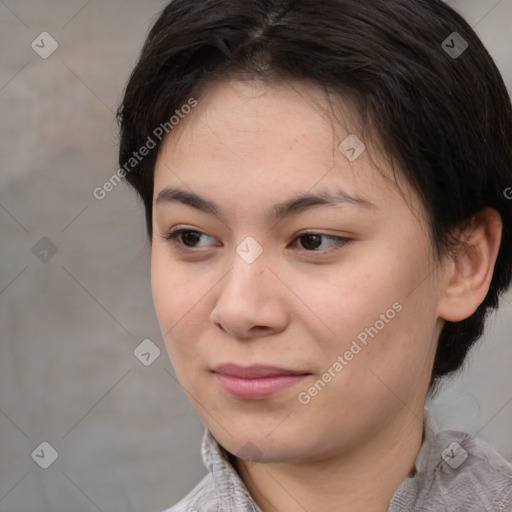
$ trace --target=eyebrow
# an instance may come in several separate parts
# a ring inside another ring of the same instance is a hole
[[[348,204],[363,208],[375,210],[377,209],[376,205],[367,199],[358,196],[354,197],[342,189],[337,188],[333,190],[314,193],[306,193],[289,199],[281,203],[276,204],[271,207],[268,213],[268,217],[274,221],[278,221],[286,217],[299,214],[309,209],[319,206],[338,206]],[[218,204],[195,193],[176,188],[164,188],[158,194],[156,200],[156,204],[178,202],[190,206],[203,212],[219,216],[223,210]]]

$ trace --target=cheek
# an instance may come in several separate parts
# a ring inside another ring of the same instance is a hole
[[[399,298],[397,291],[399,287],[395,276],[391,275],[382,260],[378,264],[365,258],[350,265],[344,265],[321,276],[303,275],[290,276],[291,282],[294,282],[293,292],[304,304],[301,315],[310,326],[318,324],[317,339],[322,340],[329,352],[335,356],[349,349],[351,342],[360,334],[364,338],[365,329],[374,325],[377,320],[381,324],[380,315],[390,310],[389,316],[396,316],[392,306]]]
[[[327,371],[342,356],[346,362],[335,380],[340,385],[344,386],[350,383],[350,389],[358,388],[362,394],[373,390],[379,395],[378,387],[384,389],[386,381],[392,389],[413,382],[426,367],[432,347],[431,333],[435,322],[435,295],[427,284],[410,293],[426,275],[427,267],[424,254],[420,253],[420,248],[416,248],[417,254],[404,253],[400,256],[391,251],[379,251],[380,258],[361,258],[349,268],[345,267],[320,281],[302,277],[297,283],[297,295],[307,297],[307,305],[318,315],[325,327],[320,338],[326,358],[322,357],[322,365]]]
[[[417,396],[428,383],[436,347],[436,340],[434,335],[435,317],[435,308],[430,308],[427,297],[416,298],[401,297],[392,304],[387,300],[381,302],[382,308],[372,309],[373,313],[362,328],[356,325],[352,332],[359,331],[344,341],[342,356],[351,358],[342,372],[342,378],[338,382],[338,392],[344,392],[345,385],[350,390],[351,400],[355,407],[359,403],[368,403],[372,407],[379,407],[383,410],[388,407],[394,407],[404,403],[410,403],[411,397]],[[385,317],[379,317],[382,312]],[[391,299],[398,297],[394,294]]]
[[[153,249],[151,261],[151,282],[154,305],[161,332],[171,358],[175,348],[178,348],[177,340],[191,340],[182,348],[193,347],[193,341],[198,335],[194,333],[194,329],[201,329],[205,322],[204,315],[206,314],[203,301],[208,290],[211,286],[206,279],[202,279],[196,275],[190,275],[181,271],[178,264],[171,262],[165,256],[164,251]]]

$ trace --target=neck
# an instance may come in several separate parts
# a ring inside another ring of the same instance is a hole
[[[417,417],[405,408],[387,426],[370,439],[346,452],[335,454],[328,458],[311,462],[255,464],[248,465],[239,459],[235,459],[235,466],[252,497],[263,512],[313,512],[327,510],[349,512],[386,512],[393,495],[404,479],[413,475],[415,470],[414,465],[423,441],[423,424],[418,418],[423,419],[422,413]]]

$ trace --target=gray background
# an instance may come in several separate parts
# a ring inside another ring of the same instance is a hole
[[[0,0],[0,152],[1,156],[0,191],[0,512],[141,511],[156,512],[172,505],[192,488],[205,473],[198,451],[203,427],[174,377],[153,311],[150,284],[149,253],[140,203],[124,183],[118,186],[99,202],[91,193],[116,171],[117,127],[113,115],[151,22],[166,2],[154,0],[58,0],[48,1]],[[439,426],[476,433],[512,461],[512,345],[508,336],[512,326],[512,295],[505,296],[502,309],[488,320],[487,335],[471,355],[466,371],[451,383],[431,407]],[[474,26],[501,69],[508,87],[512,91],[512,0],[463,0],[452,3]],[[41,58],[31,47],[31,41],[47,30],[60,46],[47,60]],[[146,338],[161,349],[161,355],[149,366],[144,366],[132,352]],[[42,469],[30,455],[45,440],[60,454],[48,469]],[[44,236],[51,240],[58,252],[44,256],[47,241],[33,248]]]

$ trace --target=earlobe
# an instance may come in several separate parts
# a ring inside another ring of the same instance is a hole
[[[502,222],[499,213],[491,208],[486,208],[473,216],[469,225],[464,229],[459,238],[459,248],[448,255],[447,270],[444,292],[439,303],[438,313],[441,318],[447,321],[456,322],[464,320],[472,315],[485,298],[488,292],[495,266],[502,234]]]

